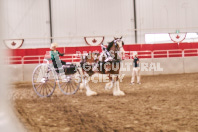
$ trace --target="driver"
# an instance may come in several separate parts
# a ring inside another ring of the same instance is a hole
[[[62,65],[66,65],[66,62],[65,62],[61,60],[60,60],[59,56],[63,56],[64,54],[65,53],[61,53],[57,50],[55,49],[59,46],[58,45],[57,43],[52,43],[50,49],[51,49],[50,53],[51,59],[53,63],[54,68],[55,68],[57,73],[61,72],[60,73],[64,72],[63,68],[62,70]],[[60,72],[59,70],[60,68]]]

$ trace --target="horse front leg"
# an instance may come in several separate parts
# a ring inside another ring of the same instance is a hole
[[[84,79],[84,86],[86,89],[86,95],[89,96],[93,96],[98,94],[94,91],[93,92],[89,86],[89,82],[90,78],[89,76],[85,76]]]
[[[119,80],[118,76],[114,76],[114,79],[112,80],[115,80],[114,83],[113,95],[116,96],[123,96],[126,94],[124,92],[120,90],[119,81]]]

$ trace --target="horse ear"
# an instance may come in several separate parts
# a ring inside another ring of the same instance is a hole
[[[122,39],[122,36],[119,38]]]

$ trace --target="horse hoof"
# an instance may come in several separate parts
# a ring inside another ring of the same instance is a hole
[[[105,90],[110,90],[113,86],[110,84],[106,84],[105,86]]]
[[[87,97],[88,96],[92,96],[97,95],[97,93],[93,91],[88,91],[90,92],[86,92]]]
[[[123,96],[126,94],[122,91],[120,91],[120,95]]]
[[[114,92],[113,95],[116,96],[124,96],[126,94],[122,91],[116,91],[118,92]]]
[[[109,90],[113,87],[110,86],[105,86],[105,90]]]

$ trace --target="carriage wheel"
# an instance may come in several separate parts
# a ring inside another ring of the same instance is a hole
[[[38,96],[43,97],[48,97],[52,95],[54,91],[56,86],[56,82],[55,77],[53,71],[49,66],[50,65],[45,64],[42,64],[38,65],[35,69],[33,73],[32,80],[33,88],[35,92],[36,92]]]
[[[59,87],[62,92],[66,95],[71,95],[76,93],[80,86],[81,80],[81,76],[78,68],[77,71],[75,74],[66,75],[62,78],[63,77],[59,77]]]

